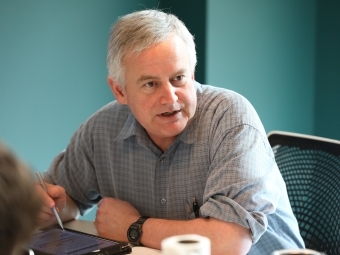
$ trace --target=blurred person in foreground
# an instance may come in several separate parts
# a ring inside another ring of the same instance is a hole
[[[15,156],[5,145],[0,142],[0,254],[13,255],[20,255],[24,254],[24,246],[37,226],[36,222],[38,213],[40,212],[42,204],[41,199],[37,196],[33,178],[31,171],[22,163]]]
[[[56,223],[50,207],[56,205],[65,221],[84,214],[94,206],[99,206],[94,223],[101,236],[159,249],[161,241],[169,236],[194,233],[211,238],[212,255],[227,254],[268,254],[277,249],[304,247],[297,223],[290,206],[284,182],[277,167],[265,130],[254,108],[244,97],[230,90],[201,84],[195,81],[196,52],[193,37],[185,26],[176,16],[156,10],[144,10],[125,15],[118,20],[111,30],[107,56],[108,82],[116,100],[98,110],[76,131],[67,148],[56,157],[44,177],[50,184],[48,194],[37,186],[44,198],[44,208],[39,216],[40,226]],[[195,212],[193,205],[193,197],[198,202],[199,210]]]

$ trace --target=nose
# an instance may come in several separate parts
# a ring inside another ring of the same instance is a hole
[[[160,90],[161,98],[161,104],[171,104],[175,103],[178,99],[178,97],[176,93],[177,90],[176,89],[170,82],[166,82],[168,83],[164,83],[161,87],[161,92]]]

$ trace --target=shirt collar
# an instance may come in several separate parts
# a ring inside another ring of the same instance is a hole
[[[136,135],[137,131],[136,132],[137,126],[137,124],[139,124],[129,109],[128,111],[128,117],[123,127],[118,135],[114,140],[123,140],[130,137],[131,136]]]

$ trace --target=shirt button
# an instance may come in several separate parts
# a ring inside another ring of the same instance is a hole
[[[162,198],[161,201],[162,204],[164,204],[168,201],[164,198]]]
[[[160,162],[164,162],[165,161],[165,157],[161,157],[160,160]]]

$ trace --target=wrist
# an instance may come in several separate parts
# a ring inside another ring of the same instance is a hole
[[[130,225],[130,226],[127,232],[127,236],[129,241],[132,245],[137,246],[142,245],[140,241],[143,231],[142,232],[142,227],[145,221],[151,217],[145,216],[141,216],[137,221]]]

